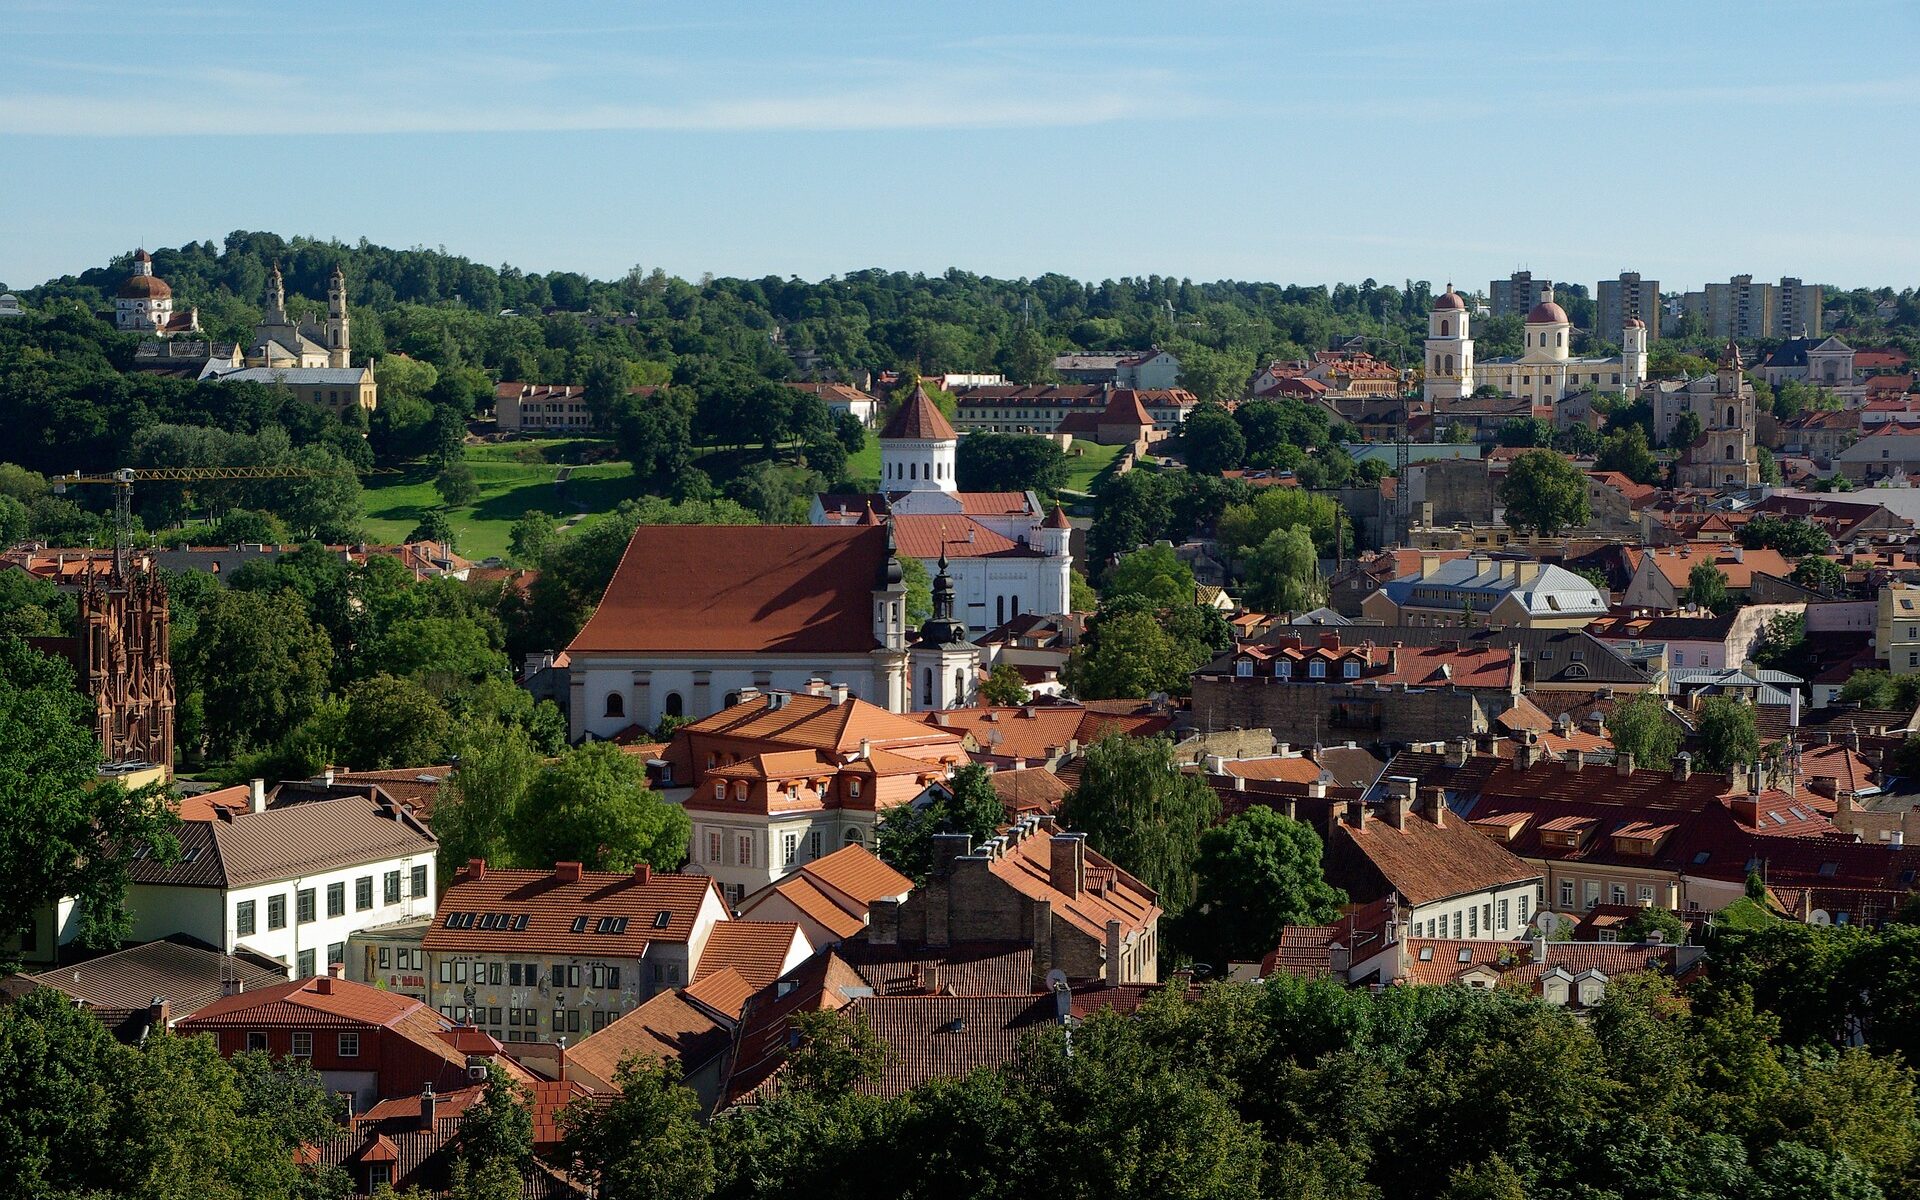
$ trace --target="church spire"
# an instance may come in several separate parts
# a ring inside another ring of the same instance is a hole
[[[286,325],[284,283],[277,260],[269,275],[263,324],[272,325]]]

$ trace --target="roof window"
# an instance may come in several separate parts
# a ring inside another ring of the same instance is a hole
[[[656,915],[653,922],[653,927],[657,929],[664,929],[668,927],[671,919],[671,912],[668,910],[661,910]]]
[[[574,917],[571,927],[571,932],[576,933],[584,933],[591,918],[583,915]]]
[[[1422,946],[1419,951],[1419,960],[1424,962],[1431,961],[1433,957],[1433,947],[1429,946]]]
[[[1471,949],[1463,947],[1457,951],[1457,961],[1461,963],[1471,963],[1472,955]]]
[[[595,932],[602,934],[620,934],[625,932],[628,921],[627,917],[622,916],[618,917],[600,917]]]

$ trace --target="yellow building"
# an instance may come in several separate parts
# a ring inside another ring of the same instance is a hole
[[[1893,581],[1883,587],[1878,598],[1875,647],[1879,656],[1885,658],[1891,671],[1896,674],[1920,674],[1920,586]]]

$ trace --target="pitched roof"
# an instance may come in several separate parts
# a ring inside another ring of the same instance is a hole
[[[914,391],[891,417],[879,436],[884,439],[957,441],[958,435],[927,393],[923,385],[916,383]]]
[[[1086,886],[1075,896],[1053,885],[1051,876],[1052,840],[1038,819],[1029,818],[1010,827],[1005,833],[985,844],[983,850],[994,847],[988,867],[990,873],[1029,899],[1050,901],[1054,914],[1088,936],[1105,939],[1108,921],[1117,919],[1127,936],[1152,924],[1162,915],[1156,892],[1095,851],[1085,850]]]
[[[1037,557],[1041,552],[1011,539],[964,514],[897,514],[892,518],[898,552],[902,556],[920,559],[938,559],[943,553],[950,559],[1002,557]]]
[[[1541,943],[1534,941],[1510,942],[1409,938],[1406,942],[1408,980],[1416,984],[1439,985],[1453,982],[1476,968],[1492,969],[1504,980],[1533,985],[1548,969],[1559,967],[1575,977],[1591,969],[1610,977],[1650,971],[1671,975],[1677,961],[1676,946],[1655,944],[1584,942],[1545,942],[1545,957],[1538,957]]]
[[[1749,589],[1756,573],[1784,578],[1792,573],[1795,565],[1778,551],[1771,549],[1749,549],[1717,542],[1707,542],[1654,548],[1631,546],[1624,550],[1630,569],[1639,572],[1643,561],[1651,554],[1653,565],[1672,586],[1682,588],[1689,586],[1689,576],[1694,567],[1702,563],[1711,563],[1727,577],[1727,586],[1734,589]]]
[[[1329,841],[1344,843],[1366,859],[1394,891],[1416,906],[1452,897],[1539,879],[1540,871],[1458,819],[1437,826],[1422,813],[1409,812],[1401,829],[1385,818],[1367,814],[1358,828],[1344,819],[1334,824]]]
[[[731,1041],[731,1023],[716,1016],[709,1008],[727,1012],[722,1006],[693,1003],[685,993],[691,988],[663,991],[567,1049],[569,1068],[578,1067],[610,1087],[623,1060],[637,1055],[677,1063],[689,1071],[725,1052]],[[716,985],[738,979],[737,975],[711,977]]]
[[[137,849],[127,871],[134,883],[167,886],[233,888],[300,877],[346,866],[390,860],[432,852],[436,839],[407,808],[351,794],[319,801],[266,808],[262,812],[239,811],[183,822],[177,833],[182,854],[173,865],[163,867]]]
[[[872,1077],[861,1082],[857,1090],[871,1096],[898,1097],[934,1079],[962,1077],[977,1069],[1001,1067],[1013,1061],[1025,1038],[1035,1030],[1060,1023],[1059,1001],[1053,994],[1028,994],[1009,996],[869,996],[856,999],[851,1010],[866,1021],[878,1041],[889,1049],[883,1068]]]
[[[680,990],[685,997],[733,1020],[738,1019],[748,998],[757,990],[736,968],[729,966],[704,976]]]
[[[762,989],[748,1000],[735,1031],[729,1073],[723,1096],[729,1104],[749,1096],[769,1081],[783,1063],[789,1046],[789,1027],[792,1016],[801,1012],[839,1011],[855,996],[871,990],[833,949],[819,952],[776,984]]]
[[[863,906],[882,898],[902,896],[912,889],[912,881],[860,845],[850,845],[803,866],[799,873]]]
[[[712,897],[719,908],[714,882],[710,877],[634,871],[629,873],[578,871],[578,864],[562,864],[552,871],[494,869],[462,867],[439,903],[434,920],[423,938],[423,946],[430,951],[521,952],[638,958],[653,941],[682,944],[689,940],[702,907]]]
[[[391,1027],[412,1013],[429,1009],[419,1000],[348,980],[322,976],[279,983],[253,991],[245,991],[217,999],[195,1011],[187,1021],[196,1026],[219,1027],[280,1024],[313,1025],[364,1025]]]
[[[1085,746],[1114,731],[1133,736],[1150,736],[1169,728],[1172,718],[1165,713],[1104,711],[1098,703],[1073,704],[1042,704],[951,709],[915,714],[916,718],[938,729],[969,736],[980,753],[1001,758],[1047,759],[1074,741]],[[1128,702],[1128,708],[1139,707],[1144,702]]]
[[[740,913],[743,918],[747,917],[769,898],[778,896],[838,939],[852,937],[866,927],[863,909],[857,912],[802,873],[795,872],[770,885],[741,903]]]
[[[877,944],[861,939],[846,943],[835,952],[874,993],[882,995],[917,994],[933,991],[963,995],[1007,995],[1037,991],[1033,951],[1030,943],[964,942],[942,947]]]
[[[988,782],[1005,807],[1010,818],[1032,813],[1055,813],[1070,790],[1067,783],[1054,773],[1038,767],[993,771],[988,778]]]
[[[183,934],[137,945],[79,963],[24,977],[34,983],[61,991],[91,1011],[117,1033],[123,1020],[145,1013],[155,999],[165,999],[175,1017],[186,1016],[221,998],[235,981],[243,991],[278,985],[286,981],[286,968],[249,954],[224,954],[216,948]]]
[[[871,614],[872,596],[889,560],[887,532],[881,526],[638,526],[595,613],[567,649],[574,654],[589,651],[650,653],[700,651],[779,653],[865,653],[875,648]]]
[[[694,978],[694,983],[725,970],[734,970],[754,988],[766,986],[784,972],[788,958],[797,951],[802,958],[810,949],[797,923],[742,920],[730,920],[715,924],[702,950]]]

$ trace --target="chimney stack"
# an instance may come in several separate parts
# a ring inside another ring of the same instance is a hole
[[[249,811],[256,814],[264,812],[266,805],[266,792],[264,779],[254,778],[249,781]]]
[[[831,688],[831,696],[833,703],[837,706],[844,705],[847,701],[849,693],[848,685],[844,683],[834,683]]]
[[[1566,752],[1564,763],[1567,773],[1579,773],[1582,769],[1584,762],[1584,754],[1579,750],[1573,749]]]
[[[554,869],[554,876],[560,883],[577,883],[581,881],[583,870],[582,863],[575,861],[570,862],[556,862]]]
[[[1362,828],[1364,824],[1364,806],[1361,800],[1356,799],[1348,801],[1345,810],[1345,822],[1355,829]]]
[[[1050,857],[1050,882],[1053,888],[1070,897],[1079,898],[1085,889],[1085,835],[1077,833],[1053,834],[1049,841]]]
[[[1445,828],[1448,810],[1444,788],[1436,786],[1426,789],[1425,816],[1437,828]]]
[[[420,1101],[421,1128],[430,1132],[435,1126],[437,1111],[437,1099],[432,1084],[428,1083],[424,1086]]]
[[[1688,752],[1683,751],[1676,754],[1672,761],[1672,779],[1677,782],[1684,782],[1688,781],[1692,772],[1692,755]]]
[[[1396,791],[1388,796],[1384,806],[1386,819],[1392,827],[1398,830],[1405,830],[1410,799]]]
[[[1461,768],[1465,766],[1472,752],[1472,741],[1466,737],[1458,737],[1447,743],[1447,748],[1445,758],[1446,765],[1451,768]]]
[[[633,877],[637,883],[644,886],[650,884],[652,876],[652,869],[649,863],[642,862],[635,865],[633,869]]]
[[[485,878],[487,867],[486,860],[481,857],[469,858],[464,872],[469,880],[480,880]]]
[[[1618,774],[1623,777],[1631,776],[1635,769],[1635,756],[1630,752],[1621,752],[1616,754],[1616,769]]]
[[[326,974],[330,979],[345,980],[346,969],[344,962],[331,962],[327,964]]]

